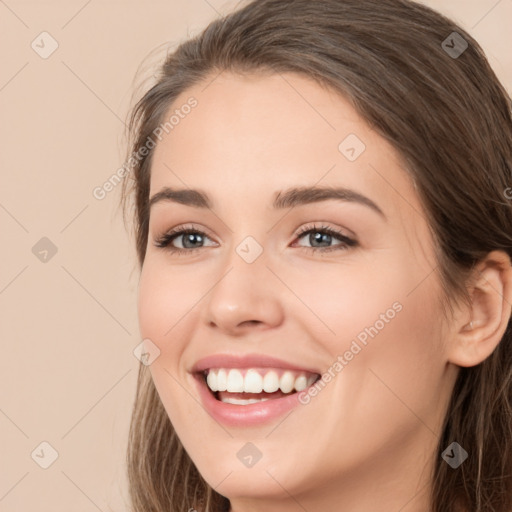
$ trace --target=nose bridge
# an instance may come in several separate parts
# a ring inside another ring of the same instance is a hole
[[[268,261],[267,253],[262,245],[252,236],[247,236],[230,250],[228,255],[223,261],[219,275],[212,288],[205,303],[203,315],[206,323],[212,326],[216,326],[227,331],[234,331],[242,325],[258,323],[277,325],[282,319],[282,308],[278,296],[278,291],[275,286],[268,285],[273,282],[271,273],[267,267]]]

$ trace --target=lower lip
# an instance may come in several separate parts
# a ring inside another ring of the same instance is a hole
[[[201,399],[204,406],[208,413],[217,421],[226,425],[244,427],[263,424],[279,417],[302,403],[299,400],[299,393],[294,393],[288,396],[246,405],[238,405],[225,403],[215,398],[201,375],[195,375]]]

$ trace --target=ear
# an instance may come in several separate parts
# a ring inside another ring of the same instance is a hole
[[[503,337],[511,316],[512,304],[512,268],[509,256],[503,251],[492,251],[475,267],[470,291],[471,301],[471,307],[463,309],[457,317],[451,343],[448,348],[448,359],[451,363],[464,367],[476,366],[490,356]]]

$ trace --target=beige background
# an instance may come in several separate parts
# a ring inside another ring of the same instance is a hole
[[[0,173],[0,226],[2,242],[0,273],[1,348],[0,371],[0,511],[92,512],[96,510],[120,512],[126,510],[125,448],[139,362],[132,353],[140,342],[136,314],[137,275],[134,250],[117,211],[118,189],[101,201],[94,198],[91,191],[102,184],[123,164],[123,123],[131,98],[137,68],[148,53],[167,41],[176,42],[199,31],[208,22],[238,3],[215,0],[128,1],[100,0],[40,1],[0,0],[0,25],[2,56],[0,71]],[[507,90],[512,91],[512,0],[464,0],[449,2],[431,0],[426,3],[453,17],[479,41]],[[50,36],[38,36],[46,30],[59,46],[46,60],[39,55],[52,49]],[[51,449],[39,443],[48,442],[59,456],[46,470],[38,465],[51,462]],[[58,251],[44,253],[46,236]]]

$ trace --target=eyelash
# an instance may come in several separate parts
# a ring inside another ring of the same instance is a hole
[[[335,250],[345,250],[358,245],[357,241],[352,239],[333,229],[323,225],[319,226],[314,225],[302,228],[295,236],[299,238],[307,234],[319,232],[326,234],[339,239],[342,243],[329,247],[299,247],[313,252],[320,251],[325,253]],[[164,249],[172,253],[180,254],[189,253],[193,251],[206,248],[202,247],[184,249],[176,247],[170,245],[175,239],[182,235],[193,234],[198,234],[209,238],[207,234],[195,228],[184,228],[180,227],[165,233],[153,243],[156,247]]]

